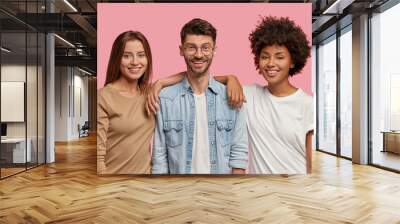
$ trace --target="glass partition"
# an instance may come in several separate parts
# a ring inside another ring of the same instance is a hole
[[[1,127],[0,162],[0,178],[4,178],[36,166],[45,162],[45,68],[45,60],[46,56],[45,47],[45,35],[35,28],[21,21],[28,13],[44,13],[43,6],[46,1],[0,1],[0,7],[13,11],[13,13],[6,13],[0,10],[0,35],[1,55],[0,59],[1,103],[0,109]]]
[[[318,120],[319,118],[318,127],[318,149],[327,152],[336,154],[336,84],[336,36],[334,35],[319,45],[318,52]]]
[[[38,121],[37,117],[38,115],[38,100],[37,102],[38,94],[38,86],[37,88],[38,80],[38,47],[37,49],[38,41],[38,34],[35,32],[28,32],[27,35],[27,53],[28,51],[27,60],[27,96],[26,100],[27,108],[26,106],[27,114],[27,150],[30,151],[30,158],[28,161],[27,166],[28,168],[33,167],[37,165],[38,149],[37,133]]]
[[[1,172],[2,178],[26,170],[26,162],[30,162],[31,155],[31,151],[26,149],[27,144],[26,139],[26,102],[26,83],[27,67],[26,63],[27,59],[26,36],[26,32],[12,32],[6,33],[2,32],[1,37],[2,54],[1,61],[1,108],[1,122],[6,131],[3,130],[1,142],[1,150],[2,168]]]

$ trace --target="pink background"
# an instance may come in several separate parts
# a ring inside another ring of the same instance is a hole
[[[180,35],[181,27],[192,18],[201,18],[210,22],[217,30],[217,38],[216,43],[217,51],[210,69],[212,75],[235,74],[245,84],[257,83],[266,84],[255,68],[248,38],[250,33],[259,21],[261,16],[270,15],[280,17],[288,17],[303,29],[311,44],[311,3],[280,4],[262,3],[218,3],[206,4],[194,3],[178,4],[136,3],[132,4],[126,3],[101,3],[97,4],[98,13],[97,54],[98,88],[103,87],[110,53],[114,39],[121,33],[128,30],[141,31],[149,41],[153,56],[153,81],[178,72],[187,70],[183,58],[179,55]],[[311,94],[311,57],[302,72],[290,79],[293,84]]]

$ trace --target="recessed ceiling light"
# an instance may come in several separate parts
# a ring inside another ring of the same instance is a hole
[[[73,11],[78,12],[78,10],[69,2],[67,1],[69,0],[64,0],[64,1]]]
[[[60,36],[56,34],[53,35],[68,45],[74,48],[75,48],[75,45],[74,45],[70,42]]]
[[[328,8],[324,10],[322,14],[326,15],[329,14],[342,14],[344,9],[346,8],[354,2],[356,0],[337,0],[331,4]]]
[[[3,51],[7,53],[10,53],[12,51],[4,47],[1,47],[1,51]]]
[[[90,76],[94,75],[93,74],[89,72],[78,67],[78,71],[79,70],[84,73]]]

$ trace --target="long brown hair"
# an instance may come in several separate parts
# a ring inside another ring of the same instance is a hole
[[[128,41],[136,40],[140,41],[143,45],[144,49],[148,62],[148,66],[146,70],[143,75],[139,78],[138,83],[138,88],[141,93],[145,93],[151,80],[152,72],[152,56],[149,44],[145,36],[141,33],[137,31],[127,31],[120,34],[115,40],[113,44],[108,64],[106,76],[105,86],[110,83],[120,78],[120,66],[125,46]]]

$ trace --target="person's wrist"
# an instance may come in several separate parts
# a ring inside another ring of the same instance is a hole
[[[227,79],[227,83],[228,82],[234,81],[235,77],[232,75],[228,75]]]
[[[239,81],[235,75],[229,75],[228,78],[228,82],[239,83]]]
[[[235,174],[245,174],[245,169],[239,168],[233,168],[232,173]]]
[[[154,86],[161,86],[161,88],[163,84],[161,80],[158,80],[154,82]]]

